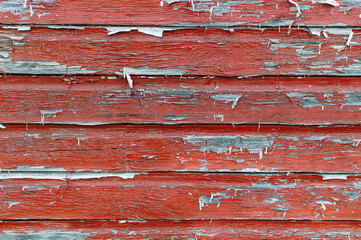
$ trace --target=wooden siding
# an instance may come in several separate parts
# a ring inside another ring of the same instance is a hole
[[[267,1],[199,0],[95,0],[91,2],[76,0],[0,0],[0,239],[329,239],[361,239],[360,220],[361,168],[361,47],[360,3],[356,0],[271,0]]]
[[[344,28],[317,28],[328,36],[312,35],[309,28],[294,29],[260,28],[253,29],[241,28],[190,28],[142,27],[138,28],[124,27],[77,27],[71,30],[61,26],[42,26],[30,27],[24,31],[18,26],[3,26],[0,32],[0,42],[2,47],[0,63],[4,72],[16,74],[93,74],[123,75],[124,70],[131,75],[208,75],[227,76],[298,75],[332,75],[351,76],[360,74],[360,61],[361,45],[358,44],[361,38],[360,29]]]

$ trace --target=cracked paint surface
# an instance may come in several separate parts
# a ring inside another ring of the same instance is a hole
[[[269,29],[265,30],[234,28],[232,33],[219,29],[206,29],[201,28],[167,31],[160,37],[154,36],[155,33],[123,32],[109,36],[105,28],[89,27],[82,29],[57,29],[42,27],[33,27],[28,31],[18,31],[14,29],[5,28],[0,33],[3,38],[0,42],[4,50],[0,52],[3,57],[1,60],[3,73],[32,74],[116,74],[123,75],[122,69],[126,68],[129,75],[232,75],[243,76],[266,75],[331,75],[346,76],[359,74],[359,30],[347,28],[326,28],[321,31],[327,34],[327,38],[320,36],[311,36],[307,29],[293,29],[291,33],[287,34],[288,29]],[[198,35],[205,33],[205,40],[199,40]],[[129,45],[129,37],[133,39]],[[258,59],[261,54],[262,62]],[[351,32],[355,34],[350,38]]]

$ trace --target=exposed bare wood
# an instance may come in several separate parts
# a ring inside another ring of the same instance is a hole
[[[321,173],[330,172],[347,173],[360,172],[361,144],[361,127],[297,127],[263,126],[258,130],[256,126],[156,126],[152,125],[126,126],[104,126],[90,127],[68,126],[38,126],[28,125],[27,130],[25,125],[9,125],[0,138],[1,153],[0,158],[0,169],[14,171],[82,171],[125,172],[161,171],[230,172],[317,172]]]
[[[360,229],[361,225],[357,222],[331,222],[287,221],[221,221],[217,220],[207,221],[142,221],[134,222],[123,220],[115,220],[113,221],[35,221],[2,222],[0,226],[0,237],[7,237],[33,239],[48,239],[52,238],[63,239],[135,239],[143,238],[150,239],[188,239],[192,240],[199,239],[237,239],[241,238],[254,239],[309,239],[313,238],[342,239],[358,239],[361,233]]]
[[[283,77],[253,78],[249,79],[201,77],[190,78],[170,77],[166,78],[162,77],[143,78],[133,77],[134,83],[134,89],[130,89],[126,80],[121,77],[105,77],[97,76],[93,77],[45,76],[32,77],[24,76],[10,76],[0,78],[0,105],[1,111],[0,120],[6,128],[6,123],[37,123],[42,124],[57,123],[95,125],[113,123],[202,123],[232,124],[241,123],[261,125],[266,124],[298,124],[302,125],[323,124],[359,124],[361,117],[361,80],[357,78],[293,78]]]
[[[294,24],[315,25],[349,25],[360,26],[359,15],[361,7],[359,1],[323,0],[314,0],[294,1],[299,9],[289,1],[274,0],[262,1],[243,1],[229,0],[225,1],[207,0],[140,0],[136,1],[128,0],[119,1],[115,0],[96,0],[89,2],[78,0],[43,0],[37,1],[5,0],[0,4],[0,16],[3,23],[67,24],[87,24],[92,25],[96,24],[131,25],[197,25],[201,24],[230,26],[235,25],[268,26],[275,27],[289,25],[297,20]]]
[[[33,27],[28,31],[20,31],[8,28],[0,30],[2,51],[0,62],[2,71],[6,73],[37,74],[117,74],[123,76],[124,67],[129,76],[142,75],[231,75],[243,76],[264,75],[338,75],[343,76],[360,74],[359,54],[361,50],[359,45],[360,35],[359,29],[343,28],[332,28],[320,29],[316,30],[327,34],[328,38],[310,34],[310,30],[306,29],[294,30],[288,35],[289,29],[235,29],[231,32],[220,29],[209,29],[201,28],[180,30],[176,28],[143,29],[127,27],[120,29],[100,27],[90,27],[83,29],[56,29],[45,27]],[[349,39],[352,31],[354,36]],[[107,35],[118,32],[117,34]]]
[[[11,219],[125,219],[136,220],[159,219],[201,219],[205,220],[218,219],[270,219],[346,220],[351,219],[360,221],[360,176],[330,175],[316,175],[294,174],[268,175],[169,173],[148,173],[117,175],[110,176],[105,173],[72,173],[67,175],[53,172],[34,172],[30,173],[14,172],[1,172],[1,197],[0,212],[2,220]]]

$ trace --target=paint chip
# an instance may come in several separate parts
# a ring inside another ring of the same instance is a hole
[[[312,0],[312,3],[317,3],[330,5],[335,7],[340,5],[341,4],[334,0]]]
[[[133,80],[132,80],[130,75],[127,71],[125,67],[123,70],[123,74],[124,74],[123,76],[125,80],[126,78],[129,85],[130,89],[133,89]]]
[[[311,35],[319,36],[320,38],[321,34],[322,28],[309,28]]]
[[[0,128],[2,129],[6,129],[6,127],[2,124],[0,124]]]
[[[162,27],[116,27],[110,26],[112,27],[106,27],[109,36],[112,35],[119,33],[125,32],[136,31],[149,35],[162,38],[165,31],[174,31],[183,29],[185,28],[174,27],[170,27],[166,28]]]
[[[296,6],[297,10],[296,18],[297,18],[302,15],[301,9],[300,8],[298,4],[297,2],[296,4],[296,2],[292,0],[288,0],[290,3]]]
[[[350,46],[352,38],[353,38],[354,33],[355,32],[351,31],[348,38],[346,45],[347,47]]]
[[[232,104],[232,109],[233,109],[237,106],[238,102],[241,97],[240,95],[239,97],[235,98]]]
[[[19,31],[29,31],[31,28],[31,26],[27,25],[3,25],[3,27],[2,25],[3,29],[17,29]]]
[[[334,179],[347,180],[348,175],[344,174],[329,174],[325,175],[322,175],[323,180],[332,180]]]

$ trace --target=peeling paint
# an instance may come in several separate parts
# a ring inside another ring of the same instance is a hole
[[[28,31],[32,28],[31,27],[30,25],[2,25],[2,28],[5,29],[17,29],[19,31]]]
[[[61,186],[60,185],[54,186],[37,185],[35,186],[24,186],[22,187],[22,191],[40,191],[44,190],[53,191],[51,190],[56,189],[57,192],[59,190]]]
[[[322,176],[323,180],[332,180],[336,179],[343,180],[347,180],[348,175],[344,174],[323,174]]]
[[[342,0],[341,3],[341,8],[340,6],[339,11],[348,11],[354,8],[360,8],[361,6],[361,1],[359,0]]]
[[[334,0],[312,0],[313,3],[317,3],[330,5],[336,7],[334,6],[339,6],[340,4],[340,3]]]
[[[183,29],[185,28],[178,28],[174,27],[170,28],[164,27],[116,27],[110,26],[106,28],[108,32],[108,35],[113,35],[119,33],[134,31],[136,31],[149,35],[162,38],[165,31],[174,31]]]
[[[286,207],[282,205],[277,205],[277,207],[274,207],[272,208],[278,212],[285,212],[291,208]]]
[[[3,71],[7,73],[20,74],[30,74],[28,73],[35,74],[93,74],[98,71],[88,70],[80,66],[74,66],[62,65],[56,62],[36,61],[13,61],[8,58],[0,58],[0,64]]]
[[[46,180],[48,179],[57,180],[61,180],[65,181],[67,179],[72,180],[95,179],[112,177],[116,177],[124,179],[133,179],[136,175],[145,174],[147,173],[135,173],[131,172],[121,173],[98,173],[94,172],[90,173],[85,172],[81,173],[54,172],[37,172],[33,171],[29,172],[16,172],[8,171],[6,172],[0,172],[0,180],[11,179],[38,179],[38,180],[42,179]]]
[[[251,186],[239,187],[229,186],[225,186],[221,187],[221,188],[229,190],[231,189],[236,190],[253,190],[257,191],[268,190],[278,190],[283,189],[294,188],[296,187],[296,183],[292,184],[271,184],[266,182],[263,182],[259,183],[251,183]]]
[[[76,30],[82,30],[86,28],[86,26],[77,26],[61,25],[48,25],[46,26],[50,29],[61,29]]]
[[[63,112],[63,110],[59,109],[47,109],[45,110],[40,110],[41,114],[41,123],[44,124],[45,122],[45,116],[50,117],[56,117],[56,114]]]
[[[242,96],[242,94],[214,94],[216,95],[212,95],[211,98],[217,101],[221,101],[220,100],[227,102],[225,103],[232,102],[232,108],[233,110],[236,106],[239,100]]]
[[[278,63],[270,62],[266,62],[264,63],[266,67],[264,69],[268,70],[269,71],[273,71],[277,69],[278,65]]]
[[[264,135],[260,136],[254,135],[247,136],[239,135],[233,136],[188,136],[182,139],[186,142],[188,142],[195,146],[200,146],[200,151],[207,152],[211,151],[216,152],[220,154],[229,153],[230,151],[230,147],[232,147],[231,152],[235,152],[236,149],[245,149],[252,153],[257,153],[259,154],[264,151],[264,149],[272,146],[274,142],[274,139]]]
[[[25,166],[17,166],[16,171],[25,171],[27,172],[32,171],[40,172],[42,171],[47,172],[51,171],[54,172],[63,171],[67,171],[63,168],[46,168],[43,166],[27,166],[23,165]],[[6,169],[7,170],[12,170],[10,169]],[[1,170],[5,170],[5,169],[1,169]]]
[[[288,0],[291,4],[295,5],[295,6],[297,10],[296,18],[300,17],[302,14],[300,7],[296,2],[292,0]]]
[[[181,69],[162,68],[150,68],[147,66],[141,66],[139,67],[126,67],[126,72],[131,75],[157,75],[176,76],[183,75],[184,71],[180,70]],[[119,75],[123,75],[125,73],[123,72],[115,72],[115,74]]]
[[[22,202],[10,201],[3,201],[8,204],[8,208],[12,208],[11,207],[19,204]]]
[[[314,94],[316,93],[298,92],[293,92],[289,93],[285,93],[294,103],[303,107],[321,107],[329,105],[336,105],[336,103],[332,101],[328,98],[326,97],[322,99],[320,99]],[[332,96],[333,92],[327,92],[323,95],[326,96]]]
[[[217,204],[218,208],[220,206],[221,200],[221,199],[226,198],[231,198],[235,197],[224,192],[222,192],[220,193],[211,194],[211,196],[210,197],[206,196],[201,196],[199,199],[199,210],[200,210],[209,204]]]
[[[15,240],[21,239],[32,240],[37,240],[41,239],[45,240],[64,239],[70,239],[85,240],[92,236],[94,236],[94,234],[82,232],[80,230],[74,231],[65,230],[61,229],[53,229],[55,230],[33,231],[22,231],[21,233],[12,231],[13,230],[4,230],[0,235],[0,239]]]
[[[334,202],[332,202],[324,200],[320,200],[315,202],[318,204],[321,204],[323,210],[325,211],[326,209],[326,205],[336,205],[336,203]]]
[[[39,16],[41,16],[40,15],[36,13],[37,9],[42,9],[45,7],[41,4],[44,3],[54,3],[58,1],[56,0],[33,0],[28,2],[27,0],[8,0],[4,1],[0,1],[0,12],[4,12],[5,13],[10,12],[15,15],[28,15],[22,19],[24,19],[24,20],[31,16],[35,14]]]
[[[183,120],[188,118],[189,117],[174,115],[167,115],[169,116],[165,116],[164,119],[167,120],[178,121]]]
[[[322,28],[309,27],[309,29],[312,35],[319,36],[320,37],[321,36]]]

